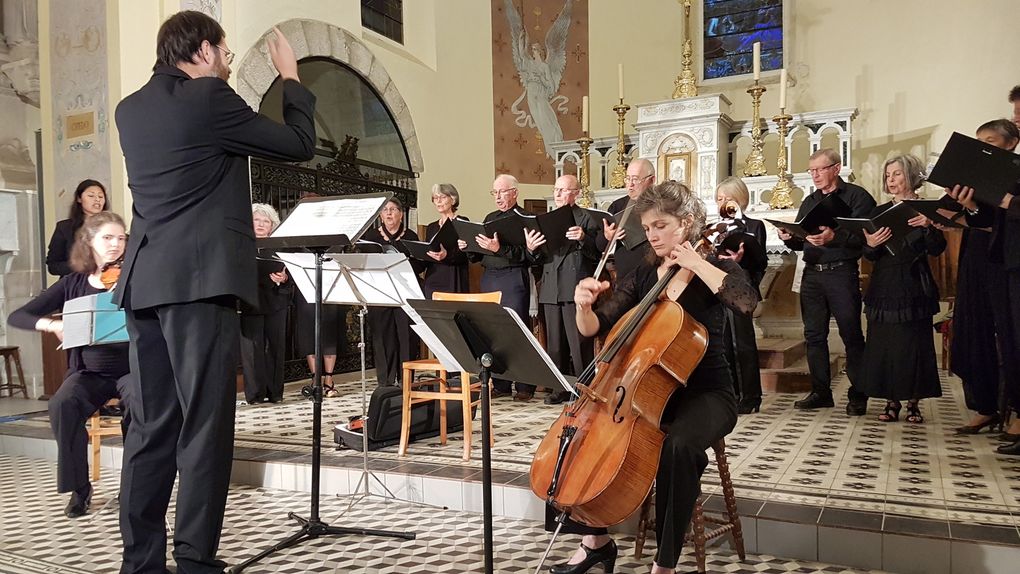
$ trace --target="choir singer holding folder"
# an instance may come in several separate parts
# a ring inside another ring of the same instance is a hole
[[[529,267],[531,263],[524,245],[512,245],[505,241],[501,241],[498,232],[490,236],[480,233],[472,240],[478,248],[470,252],[468,243],[462,238],[457,242],[460,249],[468,252],[468,259],[473,262],[480,261],[484,268],[480,286],[482,292],[500,291],[502,295],[501,304],[514,310],[525,325],[529,324],[528,315],[530,295]],[[486,216],[483,223],[488,224],[511,213],[523,216],[529,215],[517,205],[518,181],[513,175],[502,174],[495,179],[491,190],[497,209]],[[493,398],[511,396],[511,381],[493,378]],[[533,397],[535,386],[517,383],[517,393],[513,400],[528,401]]]
[[[828,340],[830,317],[834,317],[846,349],[848,375],[851,385],[848,391],[847,414],[853,416],[865,415],[868,398],[855,387],[864,347],[864,339],[860,318],[862,307],[858,264],[863,244],[862,237],[823,226],[818,233],[799,240],[779,226],[779,236],[790,249],[803,252],[805,267],[801,284],[800,299],[812,391],[803,399],[794,403],[797,409],[833,408]],[[804,198],[797,215],[798,222],[828,195],[833,194],[850,208],[852,217],[868,217],[877,204],[866,189],[844,181],[838,174],[842,165],[840,155],[830,148],[823,148],[811,155],[808,170],[816,189]]]

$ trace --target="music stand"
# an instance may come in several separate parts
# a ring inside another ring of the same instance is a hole
[[[304,518],[291,511],[287,516],[300,525],[299,531],[229,570],[233,574],[239,573],[249,566],[278,551],[321,536],[354,534],[414,539],[415,535],[410,533],[351,527],[337,527],[326,524],[319,515],[321,460],[322,377],[324,366],[321,345],[321,320],[323,297],[323,262],[327,259],[326,252],[352,244],[369,226],[390,196],[390,193],[336,198],[314,198],[302,201],[284,223],[289,225],[285,233],[258,240],[257,245],[261,248],[284,251],[306,251],[311,253],[291,253],[312,259],[314,266],[314,316],[315,370],[312,384],[302,389],[302,395],[313,401],[312,456],[310,506],[309,518]],[[351,205],[356,216],[365,220],[341,219],[331,223],[327,220],[342,211],[345,205]],[[324,231],[327,227],[343,229],[347,233],[331,234]],[[307,232],[303,237],[299,231],[303,229]],[[282,224],[277,232],[286,228]]]
[[[492,495],[491,459],[489,426],[491,418],[488,387],[493,374],[524,383],[545,386],[558,382],[565,390],[575,392],[515,312],[496,303],[448,301],[408,300],[409,304],[457,362],[470,372],[477,369],[481,385],[482,466],[484,571],[488,574],[493,572]]]

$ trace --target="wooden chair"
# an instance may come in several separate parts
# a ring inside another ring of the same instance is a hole
[[[27,389],[19,352],[19,347],[15,346],[4,346],[0,348],[0,357],[4,357],[6,378],[0,386],[0,396],[5,390],[11,398],[15,392],[20,391],[26,399],[28,398]],[[12,377],[12,361],[18,377],[18,383],[16,383]]]
[[[121,418],[117,417],[101,416],[98,410],[89,418],[87,430],[90,440],[92,457],[91,470],[92,481],[98,481],[100,477],[101,445],[101,438],[107,436],[121,436]],[[118,399],[111,399],[106,405],[119,403]]]
[[[941,368],[952,374],[951,369],[951,350],[953,338],[953,319],[949,317],[940,327],[940,331],[942,335],[942,345]],[[951,313],[954,309],[955,301],[955,297],[948,297],[944,299],[948,302],[948,309]]]
[[[726,457],[724,438],[712,445],[723,491],[727,517],[724,518],[706,515],[700,499],[696,503],[691,523],[691,532],[685,536],[684,543],[693,543],[699,573],[706,573],[706,552],[705,547],[707,542],[728,533],[732,535],[734,546],[741,560],[746,557],[739,517],[737,513],[735,497]],[[652,515],[654,487],[642,505],[638,530],[635,540],[635,558],[641,558],[647,533],[655,530],[655,520]],[[706,533],[705,522],[720,526]]]
[[[472,383],[469,373],[461,372],[459,386],[451,386],[447,379],[447,372],[436,358],[404,362],[402,366],[402,380],[403,394],[401,432],[399,455],[406,456],[410,437],[411,409],[413,405],[431,401],[440,401],[440,442],[445,445],[447,437],[447,401],[461,401],[463,417],[464,439],[463,461],[469,461],[471,452],[472,408],[481,403],[480,399],[472,400],[472,393],[481,391],[480,383]],[[475,302],[490,302],[499,303],[501,299],[501,292],[475,293],[468,294],[435,292],[432,300]],[[415,375],[420,372],[436,372],[436,378],[416,380]],[[421,390],[425,385],[436,385],[438,390]],[[495,443],[490,419],[490,445]]]

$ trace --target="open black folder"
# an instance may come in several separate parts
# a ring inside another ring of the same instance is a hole
[[[600,228],[605,220],[619,227],[621,221],[624,221],[623,229],[625,230],[624,237],[621,242],[628,250],[632,250],[643,243],[647,241],[647,236],[642,226],[639,216],[633,212],[634,203],[632,201],[629,205],[619,212],[612,214],[601,210],[587,209],[594,217],[600,220]]]
[[[957,228],[963,228],[967,226],[962,224],[959,218],[953,219],[962,209],[962,206],[957,205],[955,210],[949,209],[944,201],[940,200],[927,200],[918,199],[914,200],[904,200],[903,203],[907,204],[917,212],[925,216],[932,221],[946,227]]]
[[[994,207],[998,207],[1006,193],[1014,190],[1020,177],[1020,157],[1012,152],[959,133],[954,132],[947,143],[936,164],[927,178],[929,182],[948,188],[958,185],[968,186],[974,189],[974,199],[980,203]]]
[[[406,249],[408,254],[417,259],[429,262],[436,261],[427,254],[429,252],[439,252],[441,248],[445,248],[448,254],[459,250],[457,243],[458,235],[454,226],[448,221],[446,224],[442,225],[436,234],[429,242],[406,240],[400,240],[401,245]]]
[[[460,238],[468,244],[467,251],[485,254],[492,253],[479,247],[475,239],[476,235],[481,234],[491,238],[497,234],[501,244],[525,246],[525,228],[542,233],[547,240],[543,248],[553,253],[567,243],[566,233],[569,228],[576,225],[571,206],[564,206],[552,211],[536,215],[522,215],[512,211],[503,216],[483,224],[454,220],[454,225]]]
[[[863,235],[863,229],[872,235],[881,228],[888,227],[893,235],[883,245],[890,254],[894,255],[902,249],[907,235],[917,228],[908,225],[909,220],[919,215],[910,205],[904,202],[900,202],[893,205],[872,218],[837,218],[841,227],[859,235]]]
[[[811,235],[819,234],[821,227],[837,228],[839,224],[838,218],[851,217],[851,210],[847,204],[839,199],[834,193],[827,195],[797,222],[788,222],[766,218],[764,219],[778,228],[784,229],[790,234],[802,240]]]

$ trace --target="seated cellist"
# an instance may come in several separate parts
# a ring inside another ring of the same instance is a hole
[[[737,409],[732,380],[725,353],[725,306],[745,315],[753,312],[758,300],[758,293],[738,264],[709,255],[706,260],[691,243],[700,237],[706,218],[702,201],[683,184],[668,180],[649,189],[637,201],[634,214],[640,217],[654,255],[616,286],[612,296],[593,309],[596,297],[610,286],[593,278],[584,279],[575,289],[576,321],[580,333],[585,336],[607,333],[628,310],[637,305],[671,266],[681,266],[681,270],[668,285],[662,295],[678,302],[689,316],[704,325],[708,333],[707,351],[685,385],[674,392],[667,406],[661,425],[667,431],[656,476],[656,528],[657,550],[651,573],[673,573],[700,489],[700,478],[709,461],[705,450],[733,429],[737,419]],[[609,573],[615,565],[617,547],[606,529],[589,527],[567,519],[561,532],[582,534],[581,546],[567,562],[553,566],[551,570],[554,574],[582,573],[601,563]],[[549,507],[547,528],[554,531],[556,511]]]

